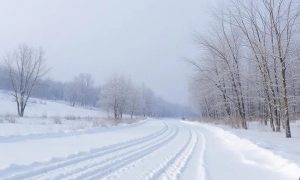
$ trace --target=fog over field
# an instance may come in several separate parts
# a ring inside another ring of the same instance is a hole
[[[190,68],[182,59],[187,58],[195,58],[197,54],[197,47],[194,40],[196,32],[205,31],[208,23],[212,1],[204,0],[142,0],[100,0],[90,0],[86,1],[76,0],[68,0],[64,1],[58,0],[45,1],[31,0],[26,1],[12,0],[0,2],[0,20],[1,24],[0,43],[0,55],[13,49],[21,43],[26,43],[32,46],[42,46],[46,52],[47,62],[51,68],[49,76],[57,80],[69,80],[79,73],[90,73],[98,83],[103,84],[105,80],[115,73],[123,74],[130,77],[135,81],[146,84],[158,94],[169,101],[187,105],[187,87]]]

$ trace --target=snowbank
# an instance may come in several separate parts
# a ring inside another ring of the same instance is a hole
[[[257,122],[253,122],[249,123],[249,129],[247,130],[238,129],[230,128],[227,126],[220,126],[224,129],[242,138],[247,139],[259,146],[265,149],[267,149],[279,155],[284,158],[288,159],[293,162],[294,162],[300,166],[300,121],[296,121],[298,122],[292,122],[291,125],[292,134],[292,138],[285,138],[284,133],[285,132],[279,133],[275,133],[271,131],[269,127],[264,126]]]

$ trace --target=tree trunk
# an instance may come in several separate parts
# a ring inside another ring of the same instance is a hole
[[[286,119],[285,124],[285,134],[287,138],[291,138],[290,124],[289,113],[288,97],[287,93],[287,89],[286,74],[286,66],[284,61],[281,57],[280,59],[282,68],[282,78],[283,84],[284,98],[285,114]]]

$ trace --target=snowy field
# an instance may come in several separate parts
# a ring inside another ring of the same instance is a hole
[[[39,117],[53,117],[57,116],[62,117],[74,116],[89,117],[87,116],[92,117],[107,116],[107,114],[102,112],[97,109],[89,108],[91,109],[85,108],[73,107],[68,104],[67,102],[61,101],[56,102],[56,101],[43,100],[34,98],[30,98],[28,106],[27,105],[25,114],[27,116],[34,117],[32,116]],[[9,92],[4,91],[0,91],[0,115],[17,115],[17,107],[13,97],[9,94]]]
[[[93,108],[71,107],[67,102],[61,101],[56,102],[54,101],[44,100],[33,98],[29,100],[29,103],[26,109],[24,118],[19,118],[17,115],[16,103],[15,103],[13,98],[8,92],[4,91],[0,91],[0,138],[10,136],[26,135],[35,134],[55,133],[60,132],[67,132],[102,126],[109,126],[113,125],[114,121],[108,121],[106,113],[102,112],[98,109]]]

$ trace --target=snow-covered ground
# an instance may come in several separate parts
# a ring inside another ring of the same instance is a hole
[[[0,137],[36,134],[54,133],[61,132],[67,132],[77,130],[85,129],[102,126],[110,126],[115,122],[107,120],[107,114],[95,108],[90,108],[74,107],[70,106],[67,102],[61,101],[54,102],[56,101],[43,100],[35,98],[31,98],[26,109],[24,118],[19,118],[17,115],[16,103],[15,103],[13,98],[8,92],[4,91],[0,91]]]
[[[67,102],[61,101],[56,102],[56,101],[43,100],[35,98],[31,98],[26,108],[25,115],[26,116],[34,117],[32,116],[41,117],[53,117],[57,116],[62,117],[100,117],[107,116],[107,114],[96,109],[90,108],[74,107],[70,106]],[[4,91],[0,91],[0,115],[17,115],[16,103],[15,102],[13,98],[10,94],[10,92]]]
[[[203,124],[198,126],[202,128],[202,133],[206,135],[207,145],[206,151],[205,157],[206,166],[215,168],[207,168],[207,179],[273,179],[299,179],[300,175],[300,165],[289,159],[285,158],[279,154],[274,153],[273,149],[267,149],[257,145],[255,139],[251,141],[247,139],[249,137],[243,137],[224,130],[221,128],[210,125]],[[291,152],[300,150],[295,147],[295,149],[286,150]]]
[[[300,130],[299,122],[292,124],[293,139],[286,139],[281,133],[274,133],[256,123],[250,123],[249,131],[234,129],[224,126],[215,126],[207,124],[169,119],[156,120],[150,119],[132,124],[121,124],[111,127],[113,121],[105,120],[106,114],[96,109],[88,109],[70,106],[66,103],[32,99],[27,109],[25,118],[16,118],[15,105],[11,97],[4,92],[0,92],[0,179],[120,179],[124,180],[147,179],[221,180],[233,180],[237,179],[250,180],[256,179],[261,180],[269,179],[276,180],[294,180],[300,177]]]
[[[58,134],[54,136],[43,136],[31,138],[19,139],[9,137],[0,139],[0,179],[125,179],[176,179],[199,180],[204,179],[221,180],[231,180],[236,179],[251,180],[255,179],[292,180],[298,179],[300,174],[300,165],[268,150],[258,146],[249,140],[243,139],[221,128],[205,124],[175,120],[149,120],[132,125],[81,131],[81,133]]]
[[[249,123],[249,130],[235,129],[224,126],[222,126],[222,128],[242,138],[247,139],[259,146],[269,150],[280,156],[289,160],[299,165],[300,167],[300,121],[295,121],[291,123],[292,138],[285,138],[284,132],[280,133],[276,133],[272,132],[270,128],[260,124],[259,122],[253,122]]]

